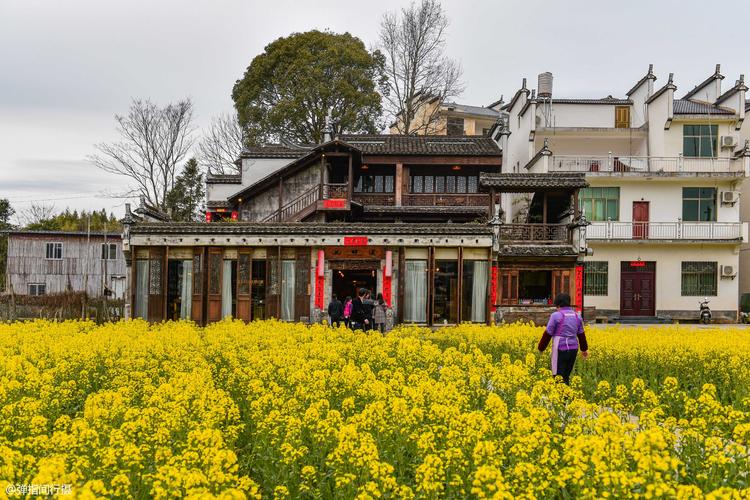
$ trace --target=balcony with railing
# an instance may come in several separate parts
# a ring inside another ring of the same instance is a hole
[[[717,174],[733,176],[745,176],[745,158],[699,158],[679,156],[670,157],[648,156],[585,156],[551,155],[548,171],[557,173],[566,172],[580,172],[596,175],[623,175],[632,174],[655,175],[706,174]]]
[[[625,222],[608,221],[604,222],[594,222],[586,227],[586,240],[603,241],[631,241],[635,240],[672,241],[676,240],[687,241],[713,241],[718,242],[743,241],[747,236],[746,224],[741,222]]]
[[[410,193],[402,195],[402,204],[405,206],[437,206],[441,207],[456,206],[470,206],[472,207],[481,206],[485,207],[489,205],[490,195],[486,193],[465,193],[459,194],[437,193],[421,193],[415,194]]]
[[[572,232],[567,224],[521,223],[512,223],[499,225],[499,239],[501,243],[512,244],[570,244],[572,241]]]

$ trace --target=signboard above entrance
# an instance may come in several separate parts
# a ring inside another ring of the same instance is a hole
[[[630,267],[646,267],[646,262],[644,261],[631,261],[630,263]]]
[[[343,242],[344,246],[368,246],[368,240],[367,236],[348,236],[343,238]]]
[[[365,248],[357,247],[338,247],[325,247],[325,255],[329,260],[346,259],[375,259],[379,260],[384,258],[384,251],[383,247],[369,247]]]

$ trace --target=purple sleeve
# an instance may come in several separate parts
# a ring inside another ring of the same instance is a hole
[[[555,334],[558,327],[559,319],[560,315],[556,312],[555,312],[550,315],[548,323],[546,327],[546,332],[551,336]]]

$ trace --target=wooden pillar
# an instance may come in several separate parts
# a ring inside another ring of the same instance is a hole
[[[353,188],[353,160],[351,152],[348,158],[348,175],[347,200],[351,203]]]
[[[457,262],[458,268],[457,293],[457,323],[461,323],[463,314],[463,256],[463,248],[461,245],[458,249],[458,255]]]
[[[491,219],[494,215],[495,194],[495,192],[494,187],[493,189],[492,187],[490,191],[489,208],[489,216]]]
[[[548,193],[545,191],[543,194],[543,224],[547,224],[547,217],[548,197]]]
[[[403,178],[403,163],[399,162],[396,163],[395,176],[395,206],[402,206]]]
[[[427,324],[431,326],[433,325],[434,304],[434,285],[435,263],[435,256],[434,247],[430,246],[428,249],[428,280],[427,289],[428,293],[427,308]]]
[[[397,301],[397,305],[398,309],[397,313],[398,323],[403,323],[404,319],[404,312],[405,280],[405,273],[406,269],[405,262],[405,247],[401,246],[399,249],[398,272]]]
[[[164,252],[164,257],[162,262],[163,270],[162,290],[163,300],[163,306],[162,317],[166,320],[171,319],[169,315],[168,306],[168,290],[169,268],[169,246],[166,244]]]
[[[325,154],[322,153],[320,163],[320,180],[319,195],[319,199],[324,199],[324,195],[325,173],[326,169],[325,164]]]
[[[491,324],[493,320],[492,315],[492,311],[494,307],[494,303],[497,300],[493,300],[493,295],[492,291],[493,281],[492,277],[493,273],[493,268],[495,264],[493,257],[493,252],[492,248],[489,248],[488,255],[488,265],[487,288],[486,320],[487,324]],[[495,299],[497,296],[497,281],[495,284]]]

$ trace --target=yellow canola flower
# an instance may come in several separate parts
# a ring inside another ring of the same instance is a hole
[[[750,453],[750,332],[740,328],[694,330],[684,326],[653,329],[610,327],[588,331],[591,357],[577,361],[570,388],[550,377],[548,354],[535,353],[541,328],[526,323],[491,327],[467,324],[437,330],[404,325],[385,335],[274,321],[224,321],[201,328],[190,322],[151,324],[138,320],[109,323],[35,321],[0,325],[0,485],[70,484],[74,497],[167,498],[714,498],[746,498]]]

